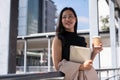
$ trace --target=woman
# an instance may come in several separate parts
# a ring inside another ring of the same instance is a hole
[[[77,21],[77,16],[73,8],[69,7],[65,7],[65,9],[64,7],[60,14],[57,27],[56,31],[56,35],[54,39],[53,38],[52,49],[52,55],[53,63],[54,65],[56,70],[60,70],[59,64],[62,60],[66,60],[66,61],[70,62],[69,58],[70,54],[69,55],[70,51],[70,45],[74,45],[79,46],[86,47],[87,43],[86,44],[85,38],[77,35],[77,25],[78,19]],[[96,49],[96,47],[95,49],[93,44],[93,50],[91,58],[91,60],[88,60],[83,63],[84,64],[77,63],[75,64],[80,64],[79,67],[79,71],[86,70],[90,70],[92,67],[93,59],[95,58],[96,54],[100,52],[102,49],[102,45],[101,43],[101,47]]]

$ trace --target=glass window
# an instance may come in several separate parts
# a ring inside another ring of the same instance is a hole
[[[37,28],[38,30],[38,17],[39,19],[38,13],[39,9],[38,11],[39,7],[39,0],[28,0],[28,20],[27,18],[28,22],[28,27],[27,25],[28,29],[28,34],[37,33],[38,32]]]

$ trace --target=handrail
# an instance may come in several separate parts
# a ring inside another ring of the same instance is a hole
[[[19,74],[10,74],[4,75],[0,75],[0,80],[43,80],[41,79],[50,80],[63,80],[64,78],[64,74],[61,72],[48,72],[44,73],[33,73]]]
[[[96,69],[96,71],[97,71],[100,78],[100,80],[101,80],[101,76],[102,78],[101,74],[102,72],[106,72],[106,78],[103,80],[109,80],[113,78],[115,80],[119,80],[114,78],[119,78],[120,80],[120,68],[108,68],[106,69]],[[109,75],[109,74],[111,71],[113,75]]]
[[[120,74],[118,74],[113,76],[112,76],[105,79],[106,80],[108,80],[114,78],[118,76],[120,80]]]
[[[102,71],[109,71],[116,70],[120,70],[120,68],[109,68],[105,69],[96,69],[96,71],[99,71],[97,72]]]
[[[32,80],[64,80],[64,76],[66,76],[61,72],[46,72],[44,73],[33,73],[19,74],[14,74],[0,75],[0,80],[29,80],[27,79]],[[110,68],[106,69],[97,69],[95,70],[99,73],[98,74],[103,72],[107,72],[105,73],[107,74],[105,79],[103,80],[110,80],[112,78],[115,80],[119,80],[120,79],[120,73],[120,68]],[[111,71],[116,74],[110,75],[109,76],[109,71],[110,73]],[[114,78],[116,77],[119,76],[118,78],[119,78],[119,79],[116,79]],[[102,80],[104,79],[99,79]]]

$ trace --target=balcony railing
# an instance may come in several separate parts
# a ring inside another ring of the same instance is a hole
[[[120,80],[120,68],[110,68],[106,69],[96,69],[96,71],[97,71],[100,78],[100,80]]]
[[[19,74],[12,74],[4,75],[0,75],[0,80],[64,80],[64,74],[60,72],[48,72],[44,73],[33,73]],[[100,78],[99,80],[120,80],[120,68],[112,68],[108,69],[96,69],[96,71],[97,71]]]
[[[64,74],[60,72],[48,72],[44,73],[32,73],[18,74],[10,74],[4,75],[0,75],[0,80],[64,80]]]

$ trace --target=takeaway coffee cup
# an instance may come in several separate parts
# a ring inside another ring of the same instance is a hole
[[[92,40],[94,47],[100,47],[102,40],[101,42],[101,37],[99,36],[94,36],[93,35]]]

